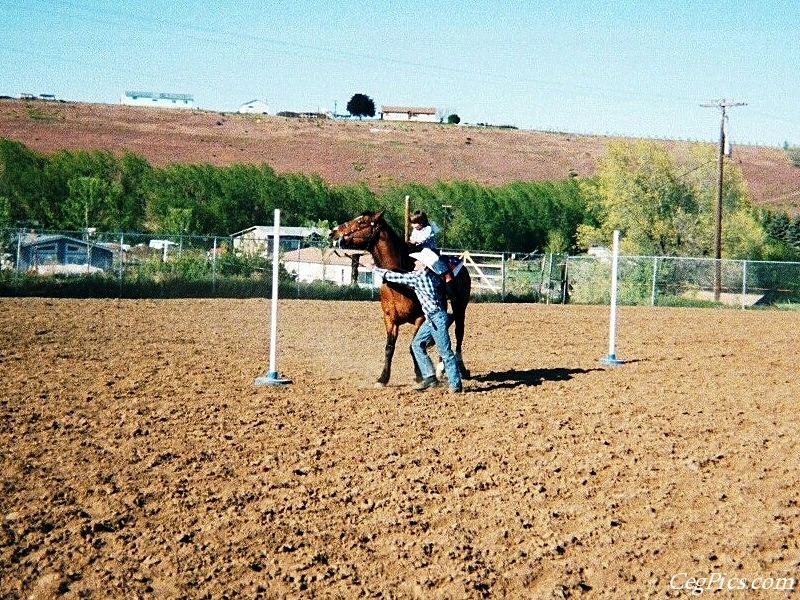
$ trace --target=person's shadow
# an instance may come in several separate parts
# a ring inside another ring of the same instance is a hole
[[[567,381],[578,375],[600,370],[600,368],[590,369],[577,368],[573,369],[561,368],[547,368],[545,369],[530,369],[524,370],[512,369],[505,371],[491,372],[471,377],[471,381],[486,382],[490,385],[476,387],[475,390],[486,391],[496,389],[508,389],[523,386],[535,386],[540,385],[545,381]]]

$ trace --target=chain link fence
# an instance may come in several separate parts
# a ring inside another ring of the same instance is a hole
[[[233,236],[207,236],[97,232],[9,230],[0,230],[0,294],[7,296],[48,296],[150,298],[191,297],[270,297],[272,238],[247,237],[247,231]],[[719,303],[744,307],[800,302],[800,263],[673,257],[619,256],[618,297],[619,304],[660,305],[698,305]],[[611,255],[587,255],[494,253],[447,250],[443,253],[462,257],[472,277],[474,301],[517,301],[550,303],[607,304],[610,300]],[[370,254],[329,249],[321,237],[281,236],[280,247],[280,297],[293,298],[376,299],[378,286],[372,276]]]
[[[620,256],[618,267],[618,303],[630,305],[661,305],[674,306],[713,303],[746,307],[800,302],[800,263],[678,257]],[[539,301],[551,303],[606,304],[610,303],[611,275],[611,256],[588,255],[574,256],[547,254],[535,256],[527,256],[520,260],[512,255],[505,265],[506,278],[503,293],[508,295],[533,296]]]

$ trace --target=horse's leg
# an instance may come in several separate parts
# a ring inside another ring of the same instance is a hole
[[[464,336],[464,326],[466,305],[461,303],[452,303],[453,307],[453,312],[455,331],[455,339],[456,341],[454,349],[458,368],[462,379],[469,379],[470,373],[463,362],[462,353],[462,344]]]
[[[462,353],[462,344],[464,336],[465,322],[465,312],[470,299],[471,289],[471,280],[465,266],[454,279],[446,284],[448,295],[450,299],[453,312],[453,318],[455,322],[455,337],[456,341],[454,351],[458,368],[462,379],[469,379],[470,373],[464,364]]]
[[[386,319],[386,326],[387,334],[385,348],[385,360],[383,369],[380,376],[375,384],[381,387],[385,386],[388,382],[391,374],[391,365],[397,339],[399,332],[399,325],[392,323]]]

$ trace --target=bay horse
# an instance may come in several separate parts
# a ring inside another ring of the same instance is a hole
[[[383,211],[377,212],[368,211],[332,229],[329,238],[333,246],[345,249],[365,250],[370,253],[376,266],[380,268],[406,272],[414,269],[414,259],[410,257],[407,244],[392,229],[383,217]],[[383,282],[380,291],[381,309],[386,330],[385,359],[383,369],[376,384],[383,387],[388,383],[391,372],[391,365],[400,326],[404,324],[413,324],[415,333],[425,319],[414,290],[401,284]],[[456,344],[454,349],[459,370],[463,379],[469,377],[469,372],[464,365],[461,352],[464,333],[464,318],[471,291],[471,279],[466,267],[462,267],[456,276],[446,286],[454,320]],[[421,378],[419,368],[415,361],[414,366],[417,379]]]

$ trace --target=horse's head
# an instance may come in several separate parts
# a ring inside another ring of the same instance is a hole
[[[351,220],[332,229],[328,239],[334,247],[346,249],[352,249],[371,250],[380,232],[387,225],[383,219],[383,212],[365,212]]]

